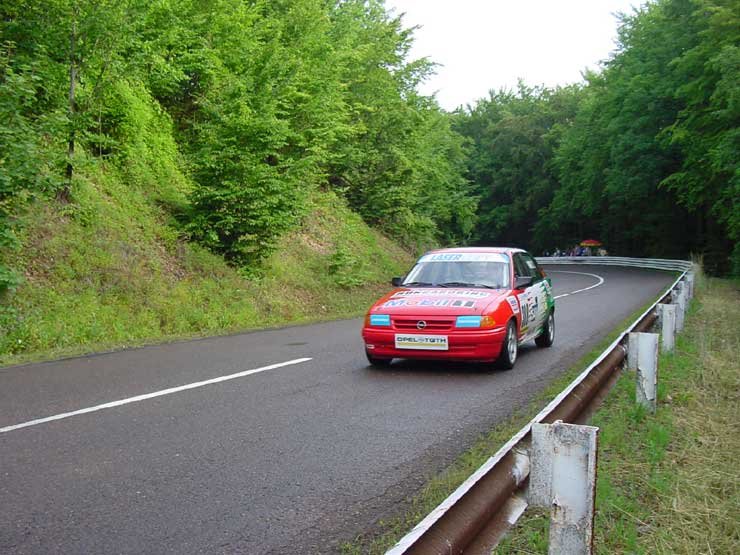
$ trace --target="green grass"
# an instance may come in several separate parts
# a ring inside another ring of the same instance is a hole
[[[740,294],[735,283],[713,279],[705,282],[694,299],[684,332],[679,338],[674,353],[661,355],[659,365],[658,407],[655,416],[635,405],[634,372],[625,372],[592,421],[600,430],[594,546],[596,553],[646,553],[725,554],[740,553],[740,473],[737,466],[740,450],[737,431],[740,388],[737,355],[740,345]],[[510,536],[496,549],[494,553],[547,553],[548,514],[527,513]]]
[[[367,554],[381,554],[388,550],[486,461],[507,441],[526,424],[551,400],[555,397],[652,304],[652,301],[637,310],[620,324],[588,353],[552,382],[526,407],[516,412],[508,419],[477,440],[472,447],[465,452],[441,473],[429,478],[426,484],[419,493],[409,500],[408,505],[399,510],[399,514],[391,519],[379,522],[373,531],[359,536],[343,546],[343,553],[350,555]],[[540,534],[535,534],[533,542],[541,542]]]
[[[91,177],[78,179],[73,190],[74,204],[36,203],[22,218],[21,248],[4,256],[11,266],[23,270],[24,283],[0,302],[0,364],[5,365],[164,341],[361,315],[380,294],[388,289],[390,277],[405,272],[412,261],[412,255],[370,228],[333,193],[316,191],[302,224],[284,237],[259,272],[246,275],[227,265],[224,260],[181,237],[174,217],[186,204],[187,182],[183,179],[151,179],[109,168],[97,168]]]

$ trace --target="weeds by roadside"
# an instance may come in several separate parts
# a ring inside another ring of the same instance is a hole
[[[740,295],[736,286],[728,281],[708,280],[693,302],[683,335],[679,335],[674,353],[661,355],[659,365],[658,409],[653,417],[635,404],[634,373],[625,373],[591,423],[601,428],[600,437],[594,544],[596,553],[643,553],[728,554],[740,552],[740,472],[737,467],[740,445],[736,431],[740,381],[736,356],[740,346]],[[548,515],[529,512],[513,532],[493,553],[547,553]]]

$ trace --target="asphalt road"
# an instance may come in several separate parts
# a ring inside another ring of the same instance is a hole
[[[340,321],[157,346],[0,370],[0,553],[329,553],[398,509],[427,479],[466,449],[476,437],[521,406],[637,308],[656,298],[674,279],[666,273],[630,269],[553,267],[551,273],[556,296],[604,282],[597,287],[558,299],[556,344],[549,350],[523,345],[515,370],[490,372],[478,366],[395,362],[390,369],[376,370],[367,367],[359,334],[361,319]],[[21,428],[14,425],[306,357],[311,360]]]

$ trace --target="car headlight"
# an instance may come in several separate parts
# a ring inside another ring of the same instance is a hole
[[[485,315],[481,316],[458,316],[456,320],[456,328],[477,328],[484,329],[493,328],[495,325],[495,320],[492,315]]]
[[[369,317],[369,325],[374,326],[383,326],[387,327],[391,325],[390,315],[380,314],[370,314]]]

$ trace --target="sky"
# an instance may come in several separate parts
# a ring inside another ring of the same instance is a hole
[[[520,77],[529,85],[545,85],[549,87],[581,82],[584,69],[598,69],[600,61],[606,60],[615,49],[618,23],[616,12],[630,13],[641,4],[641,0],[386,0],[386,9],[397,15],[405,13],[402,20],[405,27],[420,26],[414,35],[414,46],[410,54],[411,59],[426,57],[440,65],[436,74],[420,87],[422,94],[436,94],[439,104],[448,111],[488,96],[488,90],[515,89]]]

